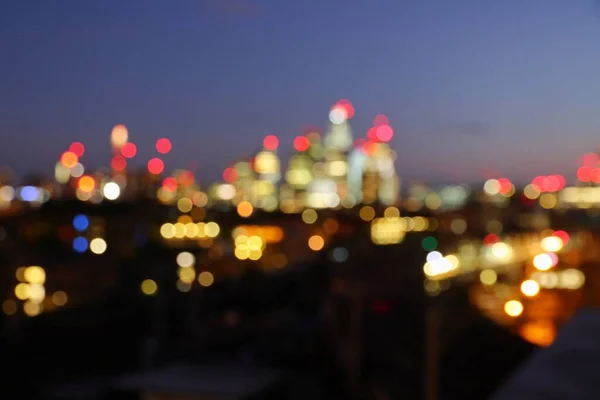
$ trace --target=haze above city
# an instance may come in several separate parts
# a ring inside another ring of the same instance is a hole
[[[110,158],[109,132],[116,123],[124,123],[140,152],[131,164],[143,166],[153,155],[156,138],[169,137],[174,149],[165,159],[167,169],[190,166],[202,180],[218,179],[225,167],[237,159],[250,158],[260,149],[263,136],[276,133],[281,139],[280,153],[285,159],[292,151],[292,139],[310,126],[327,127],[329,107],[342,97],[351,100],[357,112],[351,123],[355,137],[364,136],[375,114],[386,113],[396,134],[390,145],[398,152],[397,170],[402,178],[421,178],[433,181],[475,181],[496,174],[522,183],[539,174],[561,173],[573,181],[579,155],[594,150],[600,139],[600,83],[596,77],[600,66],[600,17],[591,0],[507,0],[490,5],[474,0],[405,2],[371,1],[353,2],[308,0],[303,2],[253,1],[107,1],[94,3],[66,0],[59,2],[14,2],[0,6],[0,137],[2,141],[0,165],[8,165],[21,174],[34,171],[52,175],[54,163],[71,142],[78,140],[86,145],[85,165],[108,165]]]

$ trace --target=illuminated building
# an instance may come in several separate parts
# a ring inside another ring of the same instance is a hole
[[[313,181],[314,177],[313,167],[314,161],[309,155],[311,146],[311,142],[309,138],[305,136],[298,136],[294,141],[294,146],[296,153],[290,158],[285,176],[286,184],[282,185],[280,191],[281,207],[283,211],[290,212],[298,211],[304,206],[306,189],[311,181]]]
[[[276,153],[279,143],[278,137],[272,135],[267,135],[263,141],[263,150],[258,153],[254,160],[254,168],[259,178],[253,182],[252,189],[252,202],[255,207],[264,209],[268,211],[272,211],[276,209],[278,205],[278,200],[277,185],[281,177],[280,168],[280,160]]]

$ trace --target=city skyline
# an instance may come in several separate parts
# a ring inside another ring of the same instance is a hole
[[[172,7],[160,2],[146,2],[143,10],[131,3],[81,6],[71,0],[55,4],[40,3],[35,9],[21,5],[6,6],[0,18],[0,46],[12,61],[0,67],[0,85],[8,95],[0,98],[0,134],[4,142],[2,164],[15,168],[20,175],[35,170],[50,175],[60,153],[74,140],[86,144],[86,166],[107,165],[110,159],[109,131],[117,123],[126,124],[140,153],[132,164],[142,166],[153,156],[155,139],[168,136],[173,143],[173,152],[165,158],[167,170],[198,164],[197,175],[203,181],[217,180],[228,163],[255,155],[265,134],[279,135],[283,160],[292,153],[292,140],[308,126],[326,127],[329,107],[340,98],[348,98],[357,109],[352,124],[355,138],[364,136],[376,114],[387,114],[396,134],[390,145],[400,155],[395,167],[403,179],[421,178],[432,181],[481,181],[490,175],[505,176],[516,182],[528,182],[536,175],[558,173],[573,181],[579,155],[596,149],[598,124],[595,74],[600,62],[594,43],[600,24],[590,1],[564,2],[550,1],[506,2],[490,10],[472,1],[458,1],[449,6],[438,0],[422,5],[386,5],[382,2],[346,9],[341,2],[282,6],[272,2],[202,2],[181,2]]]

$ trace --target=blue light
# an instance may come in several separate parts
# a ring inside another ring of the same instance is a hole
[[[87,250],[88,246],[88,242],[86,238],[79,236],[81,237],[76,237],[73,241],[73,248],[76,252],[81,253],[85,252]]]
[[[26,186],[22,188],[20,192],[20,196],[23,201],[30,202],[36,201],[40,197],[38,188],[37,188],[33,186]]]
[[[75,216],[73,220],[73,226],[76,230],[80,232],[84,231],[88,228],[89,224],[89,220],[86,215],[81,214],[76,216]]]

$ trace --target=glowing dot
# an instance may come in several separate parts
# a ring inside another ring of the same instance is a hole
[[[505,259],[509,258],[512,254],[512,248],[508,245],[507,244],[502,242],[498,242],[498,243],[493,244],[491,249],[492,253],[496,258],[501,259]]]
[[[105,252],[107,248],[107,244],[105,240],[101,238],[95,238],[91,240],[90,245],[90,251],[95,254],[99,255],[104,253]]]
[[[208,237],[212,238],[217,237],[220,231],[220,228],[218,224],[214,222],[208,222],[205,226],[205,232]]]
[[[192,253],[188,252],[182,252],[177,255],[176,260],[178,266],[183,267],[190,267],[194,265],[195,261],[195,257]]]
[[[128,140],[128,131],[126,127],[121,124],[117,124],[119,125],[114,126],[111,133],[111,144],[116,148],[120,149]]]
[[[158,158],[153,158],[148,162],[147,167],[149,172],[155,175],[157,175],[163,172],[164,168],[164,164],[162,160]]]
[[[46,274],[43,268],[39,266],[30,266],[24,269],[24,279],[31,284],[44,284],[46,279]]]
[[[310,143],[309,139],[305,136],[299,136],[294,139],[293,145],[296,150],[296,151],[301,152],[306,151],[310,147]]]
[[[89,226],[89,220],[86,215],[80,214],[76,216],[75,216],[73,220],[73,226],[77,231],[81,232],[86,230]]]
[[[82,253],[86,251],[88,247],[88,242],[86,238],[79,236],[81,237],[76,237],[73,241],[72,246],[75,251],[79,253]]]
[[[106,199],[111,200],[116,200],[120,195],[120,188],[118,184],[114,182],[109,182],[104,185],[103,190],[103,194]]]
[[[389,120],[388,117],[382,114],[378,114],[380,115],[376,115],[373,121],[373,125],[376,127],[382,125],[387,125],[389,124]]]
[[[80,142],[73,142],[69,147],[69,151],[73,153],[79,158],[83,156],[85,152],[85,148],[83,144]]]
[[[318,215],[316,211],[312,209],[307,209],[303,211],[301,216],[303,221],[307,224],[312,224],[316,222],[318,218]]]
[[[504,306],[504,310],[507,315],[513,317],[517,317],[522,314],[523,310],[523,306],[522,303],[517,300],[511,300],[507,302],[506,302]]]
[[[93,191],[96,185],[95,179],[90,176],[84,176],[79,179],[78,184],[79,189],[84,192],[89,193]]]
[[[172,147],[170,140],[166,138],[162,138],[157,140],[156,145],[156,149],[159,153],[164,154],[168,154]]]
[[[371,221],[375,216],[375,211],[373,207],[369,206],[364,206],[360,209],[359,214],[360,218],[364,221]]]
[[[141,284],[141,291],[146,295],[152,296],[153,295],[157,292],[158,287],[155,281],[151,279],[145,279]]]
[[[233,183],[236,181],[237,177],[237,173],[236,169],[232,167],[229,167],[224,170],[223,174],[223,178],[225,182],[229,183]]]
[[[400,217],[400,212],[398,208],[394,207],[389,207],[384,210],[384,217],[390,219],[395,219]]]
[[[436,251],[432,251],[428,253],[426,257],[426,261],[430,263],[443,258],[443,256],[440,252]]]
[[[541,271],[545,271],[553,267],[554,265],[554,261],[550,254],[544,253],[535,256],[533,260],[533,264],[535,268]]]
[[[63,291],[58,291],[54,293],[53,292],[51,299],[54,304],[58,306],[64,306],[67,302],[67,294]]]
[[[493,285],[496,283],[497,279],[497,274],[494,270],[490,269],[485,269],[480,272],[480,273],[479,277],[482,284],[487,285]]]
[[[345,262],[348,258],[348,250],[342,247],[338,247],[334,249],[332,253],[332,257],[333,261],[340,263]]]
[[[175,229],[173,224],[169,223],[166,223],[161,226],[160,231],[161,236],[166,239],[170,239],[174,237],[175,233]]]
[[[63,166],[69,169],[74,167],[78,162],[78,156],[73,152],[69,151],[62,153],[60,161]]]
[[[123,156],[119,155],[115,155],[111,160],[111,167],[114,171],[119,172],[124,171],[127,166],[127,162],[125,158]]]
[[[173,177],[168,177],[164,179],[162,183],[163,188],[172,192],[176,191],[178,187],[178,185],[177,180]]]
[[[178,200],[177,205],[178,210],[183,213],[186,213],[192,210],[193,206],[191,199],[184,197],[183,197]]]
[[[556,252],[560,251],[563,247],[563,243],[562,239],[556,236],[550,236],[543,238],[541,241],[541,246],[544,251],[551,252]]]
[[[339,107],[343,109],[345,113],[346,117],[346,119],[351,119],[354,115],[355,111],[353,106],[349,100],[347,99],[341,99],[339,100],[338,100],[335,106],[335,107]]]
[[[433,251],[437,248],[438,244],[438,243],[435,237],[429,236],[423,239],[421,243],[422,248],[427,251]]]
[[[381,125],[376,128],[376,136],[379,141],[383,142],[387,142],[391,140],[394,134],[393,129],[388,125]]]
[[[247,201],[243,201],[239,203],[237,207],[237,211],[240,216],[244,218],[250,217],[252,214],[254,209],[252,204]]]
[[[81,163],[77,163],[75,166],[70,169],[70,175],[75,178],[78,178],[82,176],[84,172],[84,168],[82,164]]]
[[[270,151],[273,151],[277,149],[279,144],[279,140],[277,136],[273,135],[268,135],[263,139],[263,144],[264,148]]]
[[[495,195],[499,193],[500,193],[501,188],[501,184],[498,180],[494,179],[488,179],[484,184],[484,188],[483,188],[486,194],[491,195]]]
[[[331,110],[329,114],[329,119],[331,123],[336,124],[341,124],[347,120],[347,115],[346,111],[342,108],[338,106],[334,106]]]
[[[323,248],[325,243],[323,237],[319,235],[314,235],[309,238],[308,243],[309,248],[314,251],[318,251],[322,249]]]
[[[536,281],[532,280],[527,280],[523,281],[520,287],[523,294],[528,297],[532,297],[538,294],[540,290],[540,286],[539,285]]]
[[[201,286],[207,287],[212,285],[214,281],[214,278],[213,274],[207,271],[206,271],[199,273],[198,280]]]
[[[124,144],[122,148],[120,150],[121,155],[126,158],[134,158],[137,153],[137,147],[133,142],[129,142],[129,143]]]

